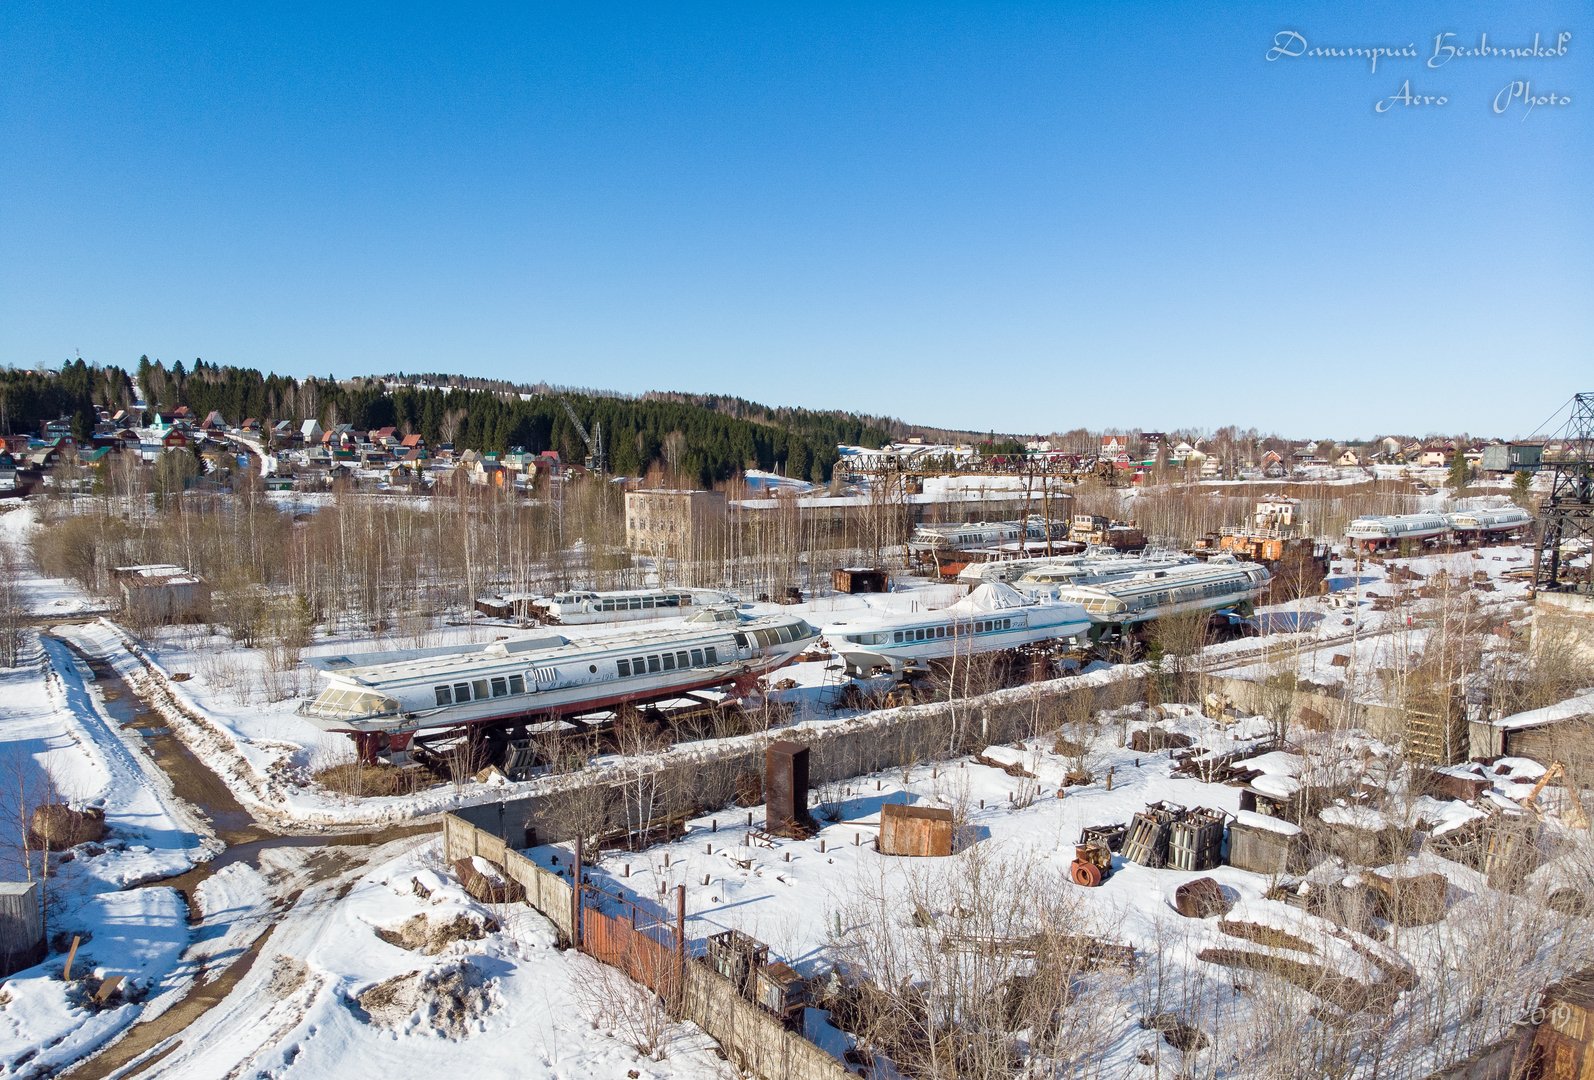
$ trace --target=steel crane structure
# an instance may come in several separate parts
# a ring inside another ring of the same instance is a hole
[[[596,421],[590,434],[568,399],[561,395],[558,399],[571,422],[587,447],[588,455],[584,465],[590,472],[600,475],[607,474],[607,460],[604,446],[601,421]]]
[[[1539,537],[1534,566],[1536,592],[1575,592],[1594,596],[1594,569],[1585,568],[1569,573],[1563,559],[1568,550],[1594,549],[1594,391],[1573,395],[1569,419],[1550,440],[1561,445],[1552,461],[1547,453],[1543,466],[1553,471],[1550,492],[1539,507]]]

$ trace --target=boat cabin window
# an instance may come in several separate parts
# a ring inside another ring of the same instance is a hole
[[[631,662],[629,658],[617,659],[617,673],[619,677],[629,677],[631,673]]]
[[[492,697],[499,697],[508,696],[508,687],[506,678],[502,677],[496,677],[491,680]]]
[[[442,707],[448,706],[453,703],[451,687],[447,685],[434,686],[437,706]]]
[[[660,657],[656,656],[648,656],[647,661],[648,669],[649,673],[657,673],[661,671]]]
[[[691,662],[693,667],[698,667],[703,665],[704,661],[703,649],[691,649]]]
[[[453,684],[454,699],[456,704],[465,703],[471,701],[471,684],[467,682]]]
[[[749,640],[745,633],[737,631],[734,636],[736,646],[741,649],[745,649],[749,647]]]
[[[523,676],[516,674],[508,677],[509,690],[511,694],[516,695],[525,693],[525,682]]]
[[[718,663],[716,646],[705,646],[704,651],[706,662],[711,665]]]
[[[684,669],[688,667],[688,653],[685,651],[680,651],[676,653],[677,668]]]
[[[478,679],[472,681],[472,697],[477,700],[487,699],[491,696],[488,679]]]
[[[669,653],[665,653],[662,657],[662,666],[664,671],[673,671],[675,668],[675,658],[673,654]]]

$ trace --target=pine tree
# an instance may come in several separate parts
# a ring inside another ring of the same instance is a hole
[[[1513,477],[1513,501],[1525,508],[1529,508],[1531,504],[1531,488],[1533,474],[1527,470],[1518,470]]]

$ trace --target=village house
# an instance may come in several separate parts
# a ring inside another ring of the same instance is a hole
[[[1427,468],[1448,466],[1455,452],[1454,444],[1425,444],[1417,453],[1412,463],[1418,466]]]

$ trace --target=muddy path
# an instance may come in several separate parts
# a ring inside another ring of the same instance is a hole
[[[147,1072],[183,1045],[183,1033],[208,1012],[221,1005],[252,969],[280,923],[272,922],[223,968],[213,973],[201,972],[185,996],[157,1016],[137,1022],[122,1035],[94,1055],[71,1066],[60,1074],[66,1080],[124,1080]],[[334,893],[339,899],[347,893],[378,849],[372,847],[344,852],[329,852],[323,857],[309,859],[293,890],[276,901],[277,914],[286,916],[310,886],[341,874],[345,879]]]
[[[435,831],[436,821],[424,820],[359,832],[284,831],[265,825],[237,800],[223,779],[174,732],[161,714],[139,695],[108,661],[90,656],[65,638],[56,638],[91,672],[112,723],[123,731],[133,733],[171,783],[173,794],[201,814],[224,847],[213,857],[180,874],[138,886],[174,888],[185,903],[190,926],[202,925],[205,915],[197,898],[200,885],[225,867],[243,862],[260,871],[264,854],[278,848],[308,849],[298,869],[281,882],[282,893],[273,898],[273,912],[280,915],[292,908],[307,887],[362,869],[377,850],[391,841]],[[98,1052],[64,1070],[60,1076],[89,1079],[139,1074],[176,1046],[177,1042],[145,1060],[138,1059],[180,1034],[188,1025],[223,1001],[250,968],[277,925],[273,920],[221,969],[211,969],[203,963],[184,996],[153,1018],[137,1021]],[[352,875],[343,887],[353,885]]]

